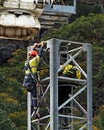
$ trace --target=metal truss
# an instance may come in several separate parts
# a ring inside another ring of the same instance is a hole
[[[92,72],[91,45],[88,43],[83,43],[65,40],[55,39],[51,39],[47,41],[48,55],[50,58],[49,64],[50,68],[49,71],[50,73],[48,77],[46,73],[46,76],[40,80],[40,82],[41,88],[40,86],[41,95],[39,99],[40,106],[41,118],[39,119],[32,119],[31,116],[31,94],[29,93],[27,94],[28,100],[28,105],[27,103],[28,109],[28,130],[64,130],[62,129],[69,130],[73,130],[77,129],[80,130],[84,130],[85,128],[89,130],[92,130]],[[80,71],[82,75],[81,79],[78,79],[67,77],[60,75],[61,70],[68,64],[72,64],[76,66]],[[68,98],[64,100],[64,101],[60,103],[61,96],[64,99],[65,94],[67,94]],[[62,67],[59,67],[61,63]],[[67,89],[67,91],[64,90]]]

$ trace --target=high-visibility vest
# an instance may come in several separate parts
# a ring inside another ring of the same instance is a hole
[[[69,72],[73,67],[72,65],[68,65],[64,68],[63,73],[64,74],[65,74]]]
[[[75,67],[71,65],[67,65],[64,69],[63,71],[63,75],[67,75],[71,76],[72,74],[72,77],[79,79],[81,79],[81,72]]]
[[[78,70],[76,70],[76,77],[77,79],[81,79],[81,72]]]
[[[38,54],[37,56],[30,60],[29,61],[29,65],[33,74],[36,74],[37,70],[40,60],[40,56]],[[30,73],[29,69],[26,69],[25,72],[25,74],[29,74]]]

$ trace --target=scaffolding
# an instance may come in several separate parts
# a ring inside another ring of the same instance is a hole
[[[28,126],[28,130],[64,130],[62,129],[69,130],[76,130],[74,129],[80,130],[84,130],[85,128],[89,130],[92,130],[92,72],[91,45],[88,43],[83,43],[65,40],[57,39],[55,39],[54,38],[47,41],[47,46],[45,52],[46,53],[47,53],[48,60],[47,60],[43,58],[48,67],[49,71],[49,74],[45,74],[45,77],[40,79],[40,83],[41,87],[40,86],[41,95],[39,99],[41,118],[39,119],[32,119],[31,116],[31,93],[28,92],[27,97],[28,101],[27,103],[27,107],[28,111],[27,112],[28,116],[27,118]],[[80,71],[82,76],[81,79],[79,79],[61,76],[60,73],[63,68],[69,64],[72,64],[76,66]],[[65,100],[64,101],[60,103],[61,97]],[[31,47],[28,47],[28,50],[31,50]],[[68,98],[66,100],[65,98],[66,94]],[[60,69],[60,64],[62,64],[62,66]],[[65,88],[67,91],[64,92]]]

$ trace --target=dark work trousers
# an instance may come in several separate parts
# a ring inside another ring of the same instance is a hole
[[[37,92],[36,83],[34,83],[34,85],[31,91],[31,104],[34,108],[35,110],[37,107]]]
[[[37,108],[37,86],[36,88],[37,79],[34,81],[31,76],[30,74],[26,75],[25,75],[23,83],[23,85],[27,90],[27,91],[31,92],[31,105],[35,108],[33,109]],[[35,76],[34,75],[34,77],[35,77]]]

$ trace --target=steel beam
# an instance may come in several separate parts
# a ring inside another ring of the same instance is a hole
[[[58,64],[59,64],[58,60],[58,56],[59,46],[61,42],[54,39],[50,39],[52,40],[47,41],[47,48],[50,48],[50,130],[58,130],[58,66],[59,68]]]

